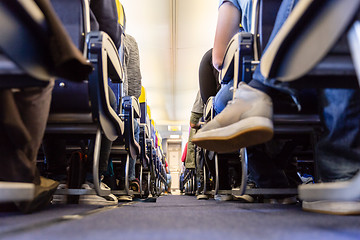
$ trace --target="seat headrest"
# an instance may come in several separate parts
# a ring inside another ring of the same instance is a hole
[[[142,103],[146,102],[146,92],[144,87],[142,85],[141,90],[141,94],[139,98],[139,102]]]
[[[151,118],[151,112],[150,107],[151,106],[147,105],[147,113],[149,117],[150,120]],[[151,119],[151,121],[152,121],[152,120]]]
[[[125,32],[126,26],[126,17],[123,5],[121,4],[119,0],[115,0],[118,14],[119,17],[118,22],[122,27],[123,28],[123,32]]]

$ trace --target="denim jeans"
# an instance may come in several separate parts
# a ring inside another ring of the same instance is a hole
[[[232,100],[233,96],[233,93],[231,89],[233,86],[233,84],[234,80],[231,80],[230,82],[226,84],[222,84],[220,89],[216,95],[214,99],[214,106],[215,114],[217,114],[221,112],[226,106],[228,102],[228,101]]]
[[[348,180],[359,170],[360,166],[360,94],[360,90],[356,89],[325,89],[320,93],[322,109],[321,117],[325,126],[325,134],[317,144],[317,151],[316,151],[319,175],[320,180],[324,182],[331,182],[339,180]]]

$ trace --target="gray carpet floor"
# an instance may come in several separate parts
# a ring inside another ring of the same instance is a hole
[[[360,216],[338,216],[310,213],[302,211],[300,205],[275,205],[258,203],[254,204],[248,204],[236,202],[218,202],[212,199],[199,201],[193,196],[170,196],[159,197],[156,202],[134,202],[113,207],[100,208],[99,206],[87,205],[54,205],[41,212],[29,215],[15,214],[0,214],[0,239],[114,239],[155,240],[164,239],[168,240],[177,239],[181,240],[192,239],[245,239],[310,239],[340,240],[345,239],[360,240]]]

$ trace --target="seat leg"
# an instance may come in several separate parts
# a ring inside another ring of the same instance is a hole
[[[140,185],[140,197],[144,196],[143,195],[143,186],[142,188],[143,182],[143,167],[141,163],[140,168],[140,174],[139,178],[141,179],[139,179]]]
[[[128,153],[126,158],[125,173],[125,190],[127,195],[130,195],[129,184],[129,166],[130,162],[129,157],[129,153]]]
[[[215,194],[213,195],[218,195],[219,189],[219,168],[218,159],[218,155],[219,154],[215,153],[215,175],[216,173],[215,179],[216,177],[215,182]]]
[[[107,189],[101,188],[100,184],[99,173],[99,159],[100,155],[101,139],[101,132],[100,128],[98,128],[96,134],[94,147],[93,164],[93,178],[94,186],[96,193],[100,196],[107,196],[111,194],[111,190],[109,189]]]
[[[206,194],[207,190],[207,173],[205,163],[203,165],[203,194]]]
[[[242,170],[242,174],[240,190],[240,195],[244,195],[246,190],[248,178],[248,157],[246,148],[242,148],[240,151],[241,164]]]

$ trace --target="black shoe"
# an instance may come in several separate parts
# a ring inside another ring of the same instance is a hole
[[[42,209],[49,205],[52,199],[52,197],[57,188],[59,184],[59,182],[43,177],[40,177],[40,185],[36,185],[35,188],[34,199],[30,201],[26,201],[15,203],[17,207],[21,212],[26,213],[31,213]]]

